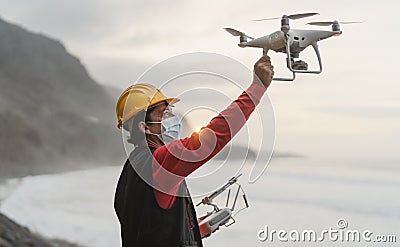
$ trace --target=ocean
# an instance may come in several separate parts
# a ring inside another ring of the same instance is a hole
[[[195,203],[199,202],[203,196],[208,195],[226,182],[228,178],[237,173],[243,173],[239,180],[248,198],[249,207],[239,212],[235,217],[236,223],[228,227],[223,226],[209,238],[204,239],[204,246],[378,246],[398,246],[400,229],[400,199],[398,195],[400,187],[400,169],[395,166],[369,166],[344,164],[326,165],[304,158],[286,158],[273,160],[259,179],[255,183],[249,184],[250,165],[242,166],[241,162],[233,161],[223,163],[212,161],[190,176],[188,184]],[[113,198],[116,185],[122,167],[111,166],[101,168],[48,175],[31,176],[20,179],[11,179],[0,184],[1,212],[23,225],[47,237],[64,239],[88,246],[103,247],[111,247],[120,246],[119,224],[113,209]],[[198,217],[213,209],[210,206],[201,205],[197,207]],[[218,197],[215,201],[220,207],[224,208],[227,192]],[[235,211],[244,207],[242,196],[239,194]],[[357,233],[360,239],[344,239]],[[231,203],[237,187],[232,186]]]

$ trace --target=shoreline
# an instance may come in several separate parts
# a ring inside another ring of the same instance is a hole
[[[17,244],[11,239],[8,238],[11,236],[18,235],[18,241],[22,241],[25,243],[29,242],[33,246],[47,246],[70,247],[83,247],[85,246],[76,243],[72,243],[64,239],[56,238],[49,238],[45,237],[41,234],[32,231],[30,227],[22,225],[9,217],[11,216],[1,210],[2,203],[20,186],[21,182],[24,177],[19,177],[17,178],[0,178],[0,225],[2,229],[0,233],[0,246],[4,246],[1,243],[5,244],[11,244],[8,246],[13,246],[13,244]]]
[[[32,173],[19,174],[5,173],[9,175],[4,176],[4,173],[0,178],[0,206],[5,199],[19,186],[22,180],[28,177],[32,177],[50,175],[56,175],[65,174],[70,172],[74,172],[91,170],[101,168],[119,166],[117,165],[112,165],[112,162],[102,161],[98,163],[89,162],[88,165],[79,167],[75,166],[67,165],[65,169],[45,170]]]
[[[9,197],[13,192],[16,188],[17,189],[21,182],[22,178],[3,178],[1,179],[0,180],[0,206],[1,206],[3,201]]]

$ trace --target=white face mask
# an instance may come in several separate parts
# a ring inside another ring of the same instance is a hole
[[[162,125],[165,129],[161,134],[153,134],[155,135],[165,144],[167,144],[171,142],[180,138],[181,128],[181,123],[180,119],[176,116],[174,116],[162,120],[161,122],[147,122],[150,123],[161,123]]]

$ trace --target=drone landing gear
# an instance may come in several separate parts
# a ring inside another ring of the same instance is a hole
[[[273,78],[273,80],[280,81],[294,81],[295,79],[295,74],[298,73],[307,73],[320,74],[322,71],[322,63],[318,47],[316,42],[313,43],[312,46],[316,54],[318,60],[319,66],[319,70],[313,71],[308,70],[308,64],[301,60],[294,61],[294,57],[298,57],[298,54],[291,54],[289,40],[288,40],[286,45],[287,63],[287,67],[292,73],[292,77],[290,78]],[[266,54],[267,51],[264,49],[263,53]]]

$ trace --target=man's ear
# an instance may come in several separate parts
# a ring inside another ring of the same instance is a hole
[[[150,133],[150,129],[149,131],[147,124],[143,121],[140,121],[138,124],[138,126],[139,130],[143,133],[148,134]]]

